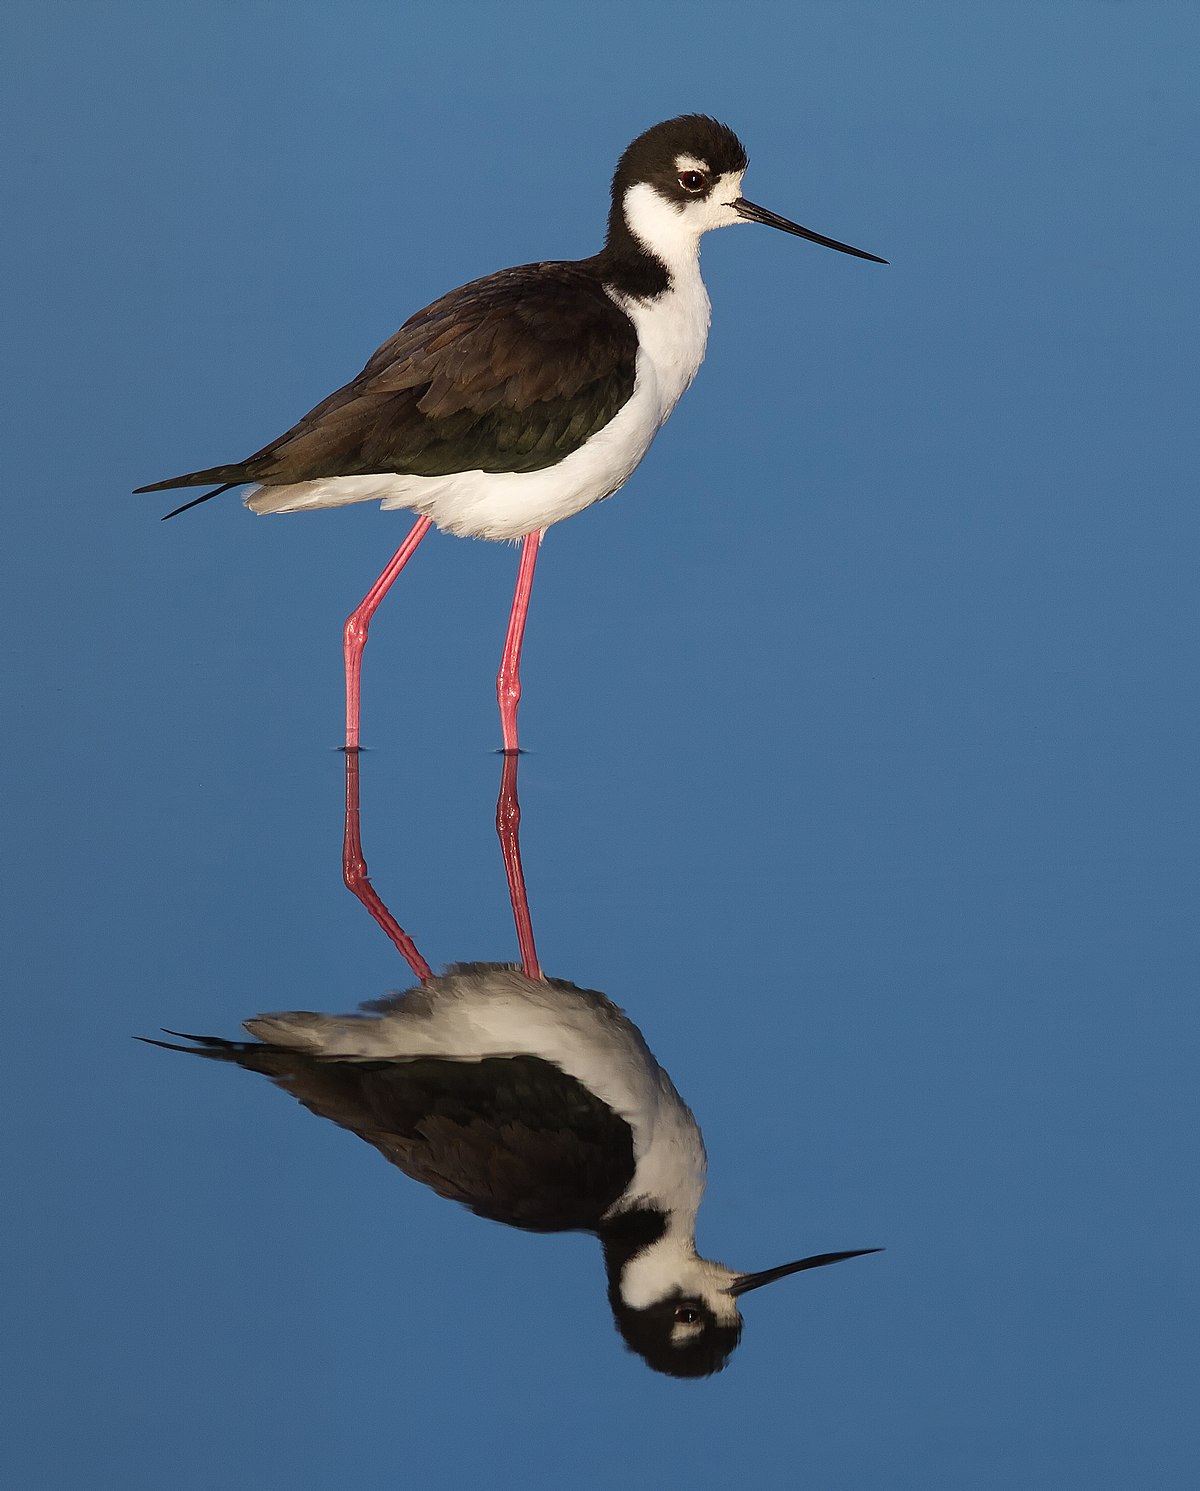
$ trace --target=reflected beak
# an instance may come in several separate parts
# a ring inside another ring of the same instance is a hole
[[[806,239],[820,245],[857,257],[885,265],[888,261],[839,241],[817,234],[739,196],[731,205],[740,217],[748,221],[767,225]],[[828,1261],[836,1261],[835,1257]]]
[[[805,1270],[820,1267],[883,1250],[878,1248],[836,1252],[815,1255],[759,1272],[739,1276],[727,1292],[735,1297],[787,1276]]]

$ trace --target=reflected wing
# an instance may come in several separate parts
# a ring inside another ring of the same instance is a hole
[[[470,1062],[425,1058],[403,1063],[375,1063],[365,1072],[340,1062],[337,1080],[368,1105],[379,1121],[371,1134],[355,1129],[413,1178],[486,1218],[535,1231],[590,1230],[623,1192],[635,1171],[630,1126],[597,1101],[582,1085],[542,1058],[523,1055]],[[289,1083],[282,1083],[314,1111],[320,1110]]]
[[[533,1231],[592,1230],[630,1183],[635,1168],[631,1127],[556,1065],[535,1056],[491,1057],[476,1061],[423,1058],[371,1061],[316,1057],[272,1046],[189,1036],[200,1048],[170,1047],[234,1062],[265,1074],[311,1111],[362,1137],[411,1177],[488,1219]]]
[[[506,270],[453,291],[414,316],[376,352],[358,376],[321,403],[291,429],[243,463],[211,468],[138,489],[144,491],[215,482],[286,484],[327,477],[388,472],[435,476],[468,470],[529,472],[555,464],[608,423],[633,392],[638,339],[629,318],[614,304],[595,275],[572,263],[542,263]]]

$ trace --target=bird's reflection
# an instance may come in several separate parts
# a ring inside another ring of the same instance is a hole
[[[874,1251],[869,1249],[820,1254],[756,1273],[740,1273],[696,1254],[694,1226],[705,1183],[705,1150],[695,1118],[629,1018],[603,994],[540,974],[520,859],[516,755],[505,755],[497,818],[521,955],[521,966],[466,962],[436,976],[372,888],[361,848],[357,755],[348,753],[344,880],[403,955],[419,981],[411,988],[345,1015],[294,1012],[263,1015],[245,1022],[251,1042],[186,1035],[192,1046],[157,1043],[261,1072],[315,1113],[359,1135],[412,1178],[488,1219],[536,1232],[588,1231],[601,1241],[613,1315],[624,1341],[657,1370],[681,1377],[704,1376],[722,1368],[741,1336],[740,1295],[786,1275]]]

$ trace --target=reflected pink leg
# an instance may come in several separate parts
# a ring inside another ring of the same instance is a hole
[[[517,775],[518,755],[507,751],[504,756],[500,793],[497,804],[496,825],[502,849],[524,975],[532,980],[542,978],[534,941],[519,846],[520,809],[517,793]]]
[[[388,565],[357,608],[348,618],[344,627],[344,648],[346,691],[346,751],[359,750],[361,662],[371,618],[385,595],[431,526],[431,518],[420,517]]]
[[[361,846],[359,799],[359,760],[357,751],[346,751],[346,799],[343,853],[343,876],[346,886],[360,901],[396,947],[417,977],[423,982],[433,977],[429,966],[421,956],[412,940],[391,915],[371,885]]]
[[[532,584],[542,533],[536,530],[524,537],[516,588],[501,663],[497,678],[497,695],[501,716],[504,753],[518,752],[517,711],[521,695],[520,672],[520,655]]]

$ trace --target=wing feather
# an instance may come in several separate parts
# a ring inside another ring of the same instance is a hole
[[[558,1066],[530,1054],[465,1060],[425,1057],[368,1060],[328,1057],[270,1044],[188,1035],[194,1046],[149,1042],[240,1065],[265,1075],[313,1113],[359,1136],[412,1178],[485,1218],[533,1231],[593,1230],[631,1181],[635,1164],[630,1125]]]
[[[506,270],[458,289],[417,313],[374,353],[359,375],[320,403],[289,430],[243,462],[154,484],[153,490],[217,479],[232,485],[252,481],[269,486],[340,476],[382,473],[441,476],[463,471],[536,471],[557,463],[607,424],[633,394],[638,341],[632,322],[608,295],[595,271],[583,263],[539,263]]]

